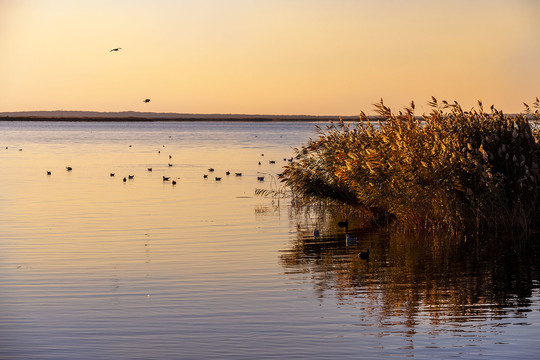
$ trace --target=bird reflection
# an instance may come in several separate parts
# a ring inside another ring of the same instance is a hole
[[[358,238],[357,237],[353,237],[349,234],[347,232],[346,237],[346,246],[351,246],[357,242],[358,240]]]

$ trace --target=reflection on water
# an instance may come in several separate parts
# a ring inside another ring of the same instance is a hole
[[[359,303],[361,307],[365,305],[362,299],[370,299],[380,307],[377,317],[382,324],[400,317],[409,328],[414,328],[423,320],[435,325],[446,323],[453,324],[479,321],[498,320],[508,317],[525,319],[533,303],[531,298],[538,297],[540,281],[540,238],[518,239],[509,238],[495,239],[459,239],[441,234],[429,235],[405,234],[395,230],[361,231],[350,229],[348,235],[334,226],[324,227],[324,220],[323,227],[299,223],[297,236],[289,249],[283,250],[279,261],[289,274],[300,273],[309,274],[315,291],[320,297],[336,296],[341,304],[354,307]],[[355,238],[353,243],[348,242],[347,238]]]
[[[311,212],[297,213],[288,199],[255,197],[255,189],[276,189],[274,178],[296,147],[313,135],[313,124],[301,123],[62,123],[0,123],[0,359],[336,359],[396,357],[437,358],[483,356],[487,358],[537,358],[540,326],[540,301],[538,273],[538,240],[489,242],[440,238],[413,238],[395,233],[371,232],[349,213],[324,212],[318,217]],[[212,166],[222,181],[202,177]],[[349,245],[345,242],[347,228],[336,225],[348,218]],[[178,183],[163,182],[162,176],[169,176]],[[369,249],[369,260],[357,256]],[[127,175],[134,175],[133,180],[121,181]]]

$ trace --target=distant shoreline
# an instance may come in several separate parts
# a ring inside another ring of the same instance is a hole
[[[43,122],[47,121],[62,122],[313,122],[338,121],[341,119],[345,121],[356,121],[360,118],[349,116],[345,117],[331,116],[297,117],[258,117],[254,116],[238,117],[186,117],[164,118],[157,117],[155,118],[133,117],[39,117],[17,116],[0,117],[0,121],[4,122],[27,121]]]
[[[0,122],[104,122],[122,122],[127,123],[132,122],[136,123],[145,122],[260,122],[258,123],[279,122],[337,122],[341,120],[348,122],[356,122],[360,120],[360,116],[309,116],[301,115],[297,116],[291,115],[277,116],[263,115],[213,115],[205,115],[193,114],[192,116],[186,115],[171,117],[161,117],[157,116],[153,117],[131,116],[122,117],[120,116],[20,116],[2,116],[0,113]],[[369,121],[384,121],[384,118],[380,116],[366,116]],[[530,121],[536,122],[535,118],[531,115],[525,115],[525,118]],[[507,116],[515,118],[516,114],[505,114]],[[417,116],[418,121],[423,117]]]
[[[346,121],[354,121],[359,120],[360,116],[319,115],[293,114],[288,115],[284,114],[257,114],[215,113],[188,113],[154,112],[122,111],[118,112],[83,111],[65,110],[54,110],[52,111],[30,111],[0,112],[0,121],[56,121],[79,122],[144,122],[167,121],[224,121],[231,122],[235,121],[246,122],[300,121],[308,122],[331,121],[338,121],[342,119]]]

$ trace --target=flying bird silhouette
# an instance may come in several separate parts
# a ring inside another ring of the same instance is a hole
[[[111,49],[110,52],[114,52],[112,51],[116,52],[122,49],[120,48],[113,48],[115,49]]]

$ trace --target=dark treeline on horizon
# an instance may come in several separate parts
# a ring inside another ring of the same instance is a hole
[[[132,111],[118,112],[71,111],[32,111],[10,112],[0,112],[0,121],[108,121],[262,121],[338,121],[341,119],[345,121],[354,121],[359,119],[360,115],[352,116],[324,115],[320,116],[316,115],[268,115],[256,114],[252,115],[246,114],[205,114],[171,113],[137,112]]]
[[[155,117],[157,118],[131,117],[46,117],[36,116],[32,117],[26,116],[7,116],[0,117],[0,121],[47,121],[88,122],[147,122],[170,121],[184,122],[193,121],[205,122],[216,121],[224,122],[228,121],[235,122],[282,122],[303,121],[307,122],[314,121],[339,121],[340,119],[346,121],[357,121],[360,117],[332,117],[328,116],[314,117],[277,117],[248,117],[205,117],[165,118]],[[378,120],[375,116],[372,120]]]

